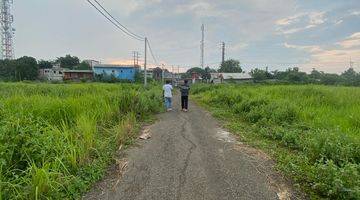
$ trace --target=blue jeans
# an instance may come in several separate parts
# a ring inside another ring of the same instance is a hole
[[[172,108],[172,98],[166,97],[165,98],[165,103],[166,109],[168,109]]]

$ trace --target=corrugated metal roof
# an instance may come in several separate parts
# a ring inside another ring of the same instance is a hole
[[[113,64],[115,65],[109,64],[102,64],[98,65],[99,64],[95,65],[94,64],[94,69],[95,67],[98,68],[137,68],[131,65],[117,65]]]
[[[93,73],[93,71],[91,70],[71,70],[65,69],[64,72],[79,73]]]
[[[252,79],[252,76],[248,73],[211,73],[211,77],[214,78],[220,78],[220,75],[222,75],[223,79],[226,80],[233,79],[237,80]]]

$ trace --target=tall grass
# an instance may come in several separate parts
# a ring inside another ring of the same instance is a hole
[[[75,199],[80,198],[81,193],[87,190],[92,183],[101,177],[117,146],[129,142],[134,136],[137,122],[154,113],[159,112],[161,108],[161,91],[156,87],[146,90],[139,85],[123,84],[119,85],[101,84],[82,84],[60,85],[9,83],[0,83],[0,199]]]
[[[196,100],[213,110],[217,115],[229,121],[228,126],[237,132],[241,133],[243,137],[249,141],[273,152],[278,161],[279,167],[291,176],[316,198],[321,197],[335,199],[360,199],[360,88],[316,86],[309,85],[305,86],[256,86],[221,85],[219,86],[199,85],[191,88]]]

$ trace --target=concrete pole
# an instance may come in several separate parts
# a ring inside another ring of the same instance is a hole
[[[144,58],[144,85],[146,88],[147,84],[147,37],[145,37],[145,43]]]

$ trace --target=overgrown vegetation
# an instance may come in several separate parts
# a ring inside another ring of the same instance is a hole
[[[314,198],[345,199],[360,199],[360,88],[317,86],[312,85],[286,86],[277,85],[271,86],[263,86],[255,85],[251,86],[227,85],[197,85],[192,88],[194,99],[212,111],[214,115],[222,119],[228,128],[239,135],[244,141],[264,149],[276,158],[279,169],[281,169]]]
[[[254,79],[254,82],[263,83],[280,83],[285,84],[283,83],[298,84],[307,84],[311,83],[312,84],[333,85],[356,86],[360,86],[360,73],[356,72],[352,67],[340,74],[334,74],[328,73],[314,69],[309,74],[301,71],[296,67],[294,68],[289,68],[284,71],[278,71],[268,72],[267,70],[257,69],[253,69],[250,73]]]
[[[146,90],[139,85],[122,84],[117,85],[103,84],[81,84],[59,85],[11,83],[0,83],[0,199],[79,199],[81,194],[88,189],[90,185],[103,176],[105,168],[112,160],[112,156],[119,145],[128,145],[136,135],[138,122],[145,119],[151,114],[159,112],[161,108],[161,91],[156,86]]]

